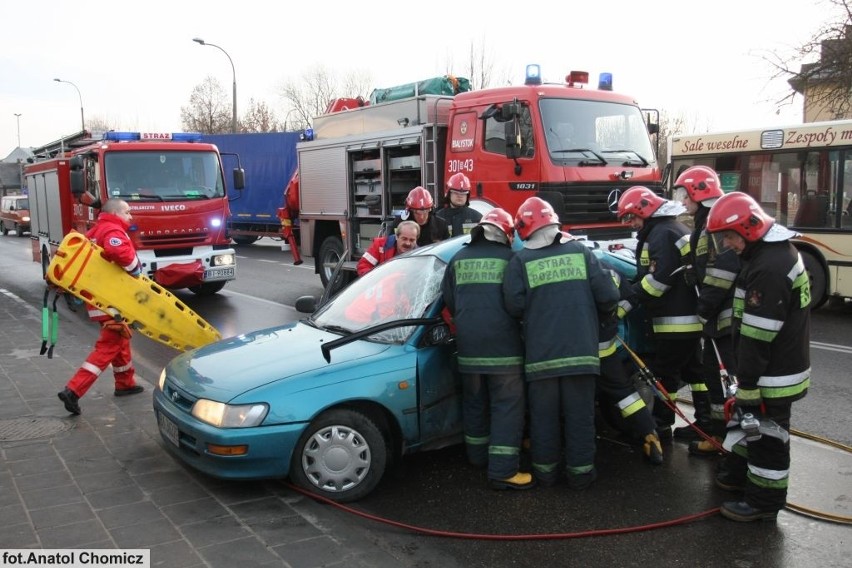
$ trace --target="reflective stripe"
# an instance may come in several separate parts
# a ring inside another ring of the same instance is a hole
[[[690,234],[686,234],[675,242],[675,246],[679,249],[681,257],[688,255],[691,251],[690,240]]]
[[[379,261],[371,254],[369,252],[366,252],[362,254],[362,259],[364,259],[368,262],[374,266],[376,266],[377,265]]]
[[[87,313],[90,318],[97,318],[95,317],[105,316],[112,317],[111,315],[98,309],[89,309],[88,308]]]
[[[679,333],[700,332],[703,327],[696,314],[687,316],[675,316],[652,318],[653,329],[655,332],[668,333]]]
[[[607,341],[600,342],[598,347],[599,353],[599,358],[603,358],[612,354],[616,351],[617,347],[615,337]]]
[[[646,407],[645,402],[638,393],[634,393],[618,401],[617,405],[621,411],[621,416],[626,418]]]
[[[80,368],[89,372],[97,376],[101,375],[102,369],[88,362],[84,362]]]
[[[524,359],[522,356],[502,357],[460,357],[457,358],[459,363],[471,366],[483,366],[494,367],[518,365],[523,364]]]
[[[632,310],[633,307],[628,300],[622,300],[618,302],[617,315],[621,320],[624,316]]]
[[[643,289],[650,295],[654,297],[660,297],[672,287],[657,281],[650,273],[649,275],[644,276],[641,283]]]
[[[748,467],[749,471],[754,474],[765,479],[776,480],[783,479],[789,476],[789,469],[781,470],[775,470],[762,468],[749,464]]]
[[[490,436],[477,437],[469,436],[465,434],[464,439],[465,443],[469,445],[487,445],[490,440]]]
[[[570,357],[554,359],[552,360],[526,364],[525,368],[528,373],[532,373],[561,368],[565,367],[594,366],[599,366],[599,358],[596,356],[581,356],[577,357]]]
[[[778,331],[782,328],[784,323],[782,320],[778,320],[757,316],[753,314],[745,313],[743,316],[743,324],[747,324],[756,327],[770,331]]]
[[[515,456],[519,454],[521,450],[517,447],[501,446],[489,446],[488,451],[489,455],[504,456]]]
[[[733,309],[731,308],[727,308],[720,311],[717,317],[717,324],[716,329],[720,331],[732,325]]]
[[[113,371],[116,373],[127,371],[133,369],[133,367],[132,363],[128,363],[127,365],[117,367],[113,366]]]
[[[699,383],[689,383],[689,388],[691,393],[702,392],[709,392],[707,385],[703,382]]]
[[[713,286],[727,290],[731,288],[735,281],[737,274],[732,272],[714,268],[708,268],[703,281],[704,284]]]
[[[793,397],[798,396],[810,387],[810,368],[805,371],[791,375],[781,376],[764,376],[759,378],[757,384],[764,399],[775,399]]]

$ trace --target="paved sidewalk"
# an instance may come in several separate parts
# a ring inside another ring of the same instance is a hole
[[[412,565],[404,550],[395,555],[371,527],[337,510],[304,497],[278,482],[246,483],[222,482],[187,470],[173,460],[162,447],[152,410],[152,377],[144,377],[145,393],[128,397],[114,398],[111,370],[106,371],[81,401],[82,416],[69,415],[56,395],[88,353],[94,338],[78,336],[60,308],[60,337],[51,359],[38,354],[41,343],[41,311],[5,290],[0,290],[0,491],[0,549],[34,548],[151,549],[151,565],[172,567],[341,566],[394,567]]]

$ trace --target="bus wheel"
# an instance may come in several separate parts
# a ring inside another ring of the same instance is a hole
[[[827,284],[825,271],[821,263],[811,254],[804,251],[800,251],[809,278],[811,299],[811,309],[816,309],[822,306],[827,300]]]

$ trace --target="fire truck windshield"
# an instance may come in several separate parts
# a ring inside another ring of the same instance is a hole
[[[214,152],[198,151],[114,151],[106,153],[104,160],[104,173],[106,177],[108,195],[112,198],[119,198],[129,201],[166,201],[208,199],[224,196],[225,190],[218,159]]]
[[[548,150],[553,161],[562,164],[568,163],[581,166],[599,166],[610,165],[624,167],[646,167],[655,160],[648,131],[640,110],[634,106],[610,102],[554,98],[545,98],[540,101],[540,109]]]

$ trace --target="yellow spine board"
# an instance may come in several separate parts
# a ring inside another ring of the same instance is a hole
[[[71,231],[62,241],[48,268],[47,277],[50,282],[106,313],[117,311],[127,323],[149,338],[181,351],[192,349],[221,339],[222,334],[167,290],[143,275],[134,278],[119,266],[102,258],[102,248],[87,239],[82,233]]]

